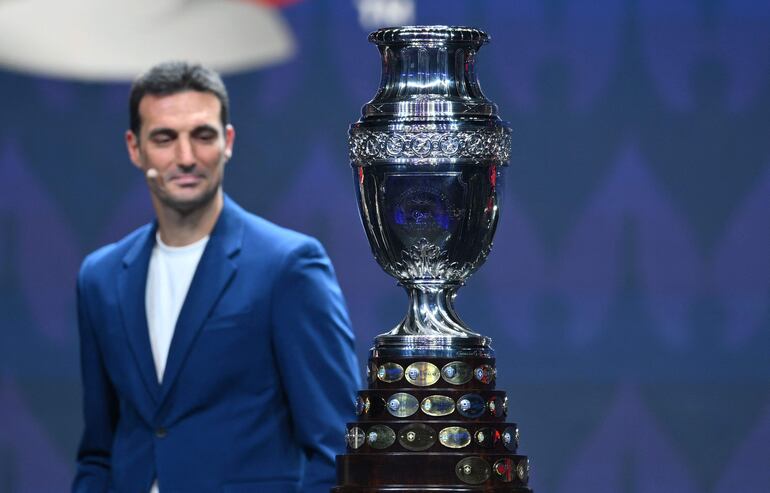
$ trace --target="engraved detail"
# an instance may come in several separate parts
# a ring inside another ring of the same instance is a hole
[[[419,165],[433,164],[450,159],[466,159],[478,164],[484,164],[490,161],[506,164],[509,160],[510,156],[511,137],[508,130],[502,127],[494,127],[486,129],[438,131],[433,125],[411,125],[397,131],[363,129],[357,128],[351,129],[349,138],[350,158],[355,165],[367,166],[383,160],[409,160],[409,164]]]
[[[395,263],[396,270],[404,277],[414,279],[424,279],[448,281],[463,281],[484,261],[491,251],[491,245],[485,246],[474,260],[462,263],[456,262],[448,262],[447,253],[438,246],[430,242],[425,238],[421,238],[408,249],[403,251],[401,261]]]

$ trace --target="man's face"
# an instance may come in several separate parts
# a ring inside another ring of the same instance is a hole
[[[222,127],[220,116],[221,103],[213,93],[194,91],[185,91],[169,95],[146,95],[140,100],[139,113],[141,122],[140,135],[136,135],[129,130],[126,134],[126,142],[132,162],[146,174],[150,169],[156,169],[157,177],[151,178],[152,172],[147,176],[151,191],[155,199],[162,205],[183,213],[191,212],[211,202],[217,194],[222,182],[225,164],[231,154],[234,137],[233,126]]]

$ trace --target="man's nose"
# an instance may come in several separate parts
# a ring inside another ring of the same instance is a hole
[[[195,164],[195,158],[192,144],[189,139],[181,138],[177,140],[177,145],[176,154],[177,164],[181,166],[190,166]]]

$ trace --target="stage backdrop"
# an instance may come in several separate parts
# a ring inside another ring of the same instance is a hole
[[[287,51],[268,65],[227,77],[237,138],[234,159],[228,164],[225,188],[243,206],[271,220],[319,237],[329,251],[345,293],[363,362],[374,336],[392,327],[405,311],[406,295],[374,262],[358,218],[346,141],[347,128],[378,86],[380,57],[365,35],[379,25],[406,23],[463,24],[488,30],[493,41],[479,52],[478,69],[484,90],[513,128],[513,151],[501,221],[491,257],[458,295],[459,312],[471,326],[494,339],[500,385],[510,393],[510,416],[521,425],[523,452],[530,455],[536,493],[767,493],[770,481],[770,21],[768,2],[675,0],[515,1],[308,0],[295,2],[263,2],[286,27]],[[122,138],[127,124],[127,83],[88,82],[24,73],[8,66],[0,71],[0,489],[1,493],[44,493],[65,491],[72,476],[75,451],[82,427],[74,286],[79,263],[88,252],[121,236],[152,218],[144,179],[128,162]]]

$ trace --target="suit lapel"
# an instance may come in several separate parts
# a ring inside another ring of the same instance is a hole
[[[163,403],[178,376],[188,354],[202,327],[216,305],[223,292],[237,271],[237,265],[233,258],[240,250],[243,228],[243,224],[235,205],[229,198],[225,196],[225,204],[200,260],[178,318],[170,348],[160,391],[159,404]]]
[[[123,268],[118,277],[118,284],[121,314],[125,331],[131,351],[138,367],[140,375],[153,402],[157,401],[159,389],[149,336],[145,305],[145,295],[146,281],[150,257],[154,243],[156,227],[152,225],[142,232],[123,259]]]

